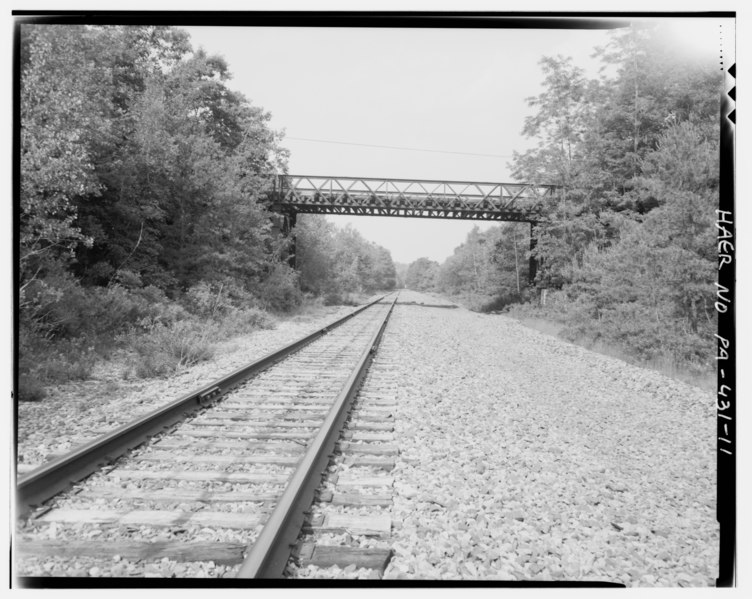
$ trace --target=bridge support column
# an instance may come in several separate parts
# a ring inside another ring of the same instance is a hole
[[[537,239],[536,228],[535,223],[531,222],[530,237],[530,247],[531,255],[529,261],[529,284],[532,286],[534,283],[537,272],[538,266],[538,261],[532,254],[536,247],[537,243]]]
[[[283,222],[283,232],[289,239],[287,260],[288,264],[291,268],[295,269],[297,265],[296,257],[297,251],[296,235],[295,228],[297,221],[297,213],[295,212],[284,213]]]

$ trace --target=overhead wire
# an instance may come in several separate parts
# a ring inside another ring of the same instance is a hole
[[[387,149],[409,151],[449,154],[475,156],[503,158],[511,158],[513,155],[507,155],[480,153],[462,152],[422,148],[415,148],[399,146],[395,146],[371,144],[318,139],[287,136],[285,139],[310,142],[335,144],[342,145],[366,147]]]

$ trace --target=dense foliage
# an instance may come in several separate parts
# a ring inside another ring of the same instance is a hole
[[[420,258],[408,266],[405,275],[405,287],[420,291],[434,291],[438,289],[438,280],[440,264],[427,258]]]
[[[523,134],[537,141],[536,148],[514,155],[513,172],[517,180],[561,186],[558,197],[546,205],[543,222],[537,227],[538,243],[533,252],[540,265],[532,291],[548,290],[546,307],[521,310],[561,320],[566,326],[564,334],[574,339],[613,345],[642,360],[667,360],[695,370],[712,370],[716,319],[713,307],[717,266],[714,219],[718,204],[719,102],[722,78],[714,60],[703,62],[671,49],[661,28],[634,26],[614,33],[608,46],[597,51],[604,67],[601,78],[589,81],[571,59],[559,56],[542,58],[544,92],[528,101],[535,112],[524,123]],[[457,295],[472,294],[476,305],[495,308],[526,296],[523,286],[516,286],[519,273],[527,281],[527,266],[529,230],[508,223],[481,233],[475,230],[443,265],[432,287]]]
[[[484,310],[498,309],[510,303],[520,301],[528,295],[529,271],[528,253],[530,242],[530,225],[523,223],[505,223],[482,232],[476,227],[468,234],[467,238],[441,266],[437,281],[439,289],[454,296],[463,296],[472,307]]]
[[[371,246],[351,232],[340,232],[322,225],[319,231],[303,227],[300,237],[304,246],[324,253],[318,262],[304,255],[302,275],[287,265],[290,243],[261,200],[273,174],[286,171],[287,151],[280,146],[280,136],[269,127],[270,114],[227,86],[231,75],[224,59],[193,50],[186,32],[176,28],[143,26],[113,27],[22,25],[20,58],[21,174],[19,250],[19,304],[21,396],[37,397],[39,385],[46,381],[89,376],[94,350],[123,345],[138,354],[155,344],[169,347],[178,366],[193,360],[183,349],[215,337],[231,323],[238,332],[267,323],[258,310],[289,311],[301,302],[304,290],[323,293],[393,287],[393,266],[387,250]],[[162,374],[171,368],[156,345],[153,352],[138,363],[140,374]],[[326,262],[348,257],[343,273]],[[375,278],[363,274],[374,265],[383,271]],[[329,269],[322,279],[311,269]]]
[[[224,60],[191,50],[186,34],[177,29],[153,27],[24,26],[22,30],[21,128],[22,136],[21,252],[20,259],[23,300],[28,299],[29,282],[45,278],[63,266],[85,285],[121,284],[128,288],[155,286],[171,296],[200,281],[222,282],[230,277],[249,290],[265,279],[276,260],[269,216],[257,201],[268,177],[284,166],[285,152],[279,148],[276,134],[266,126],[271,116],[225,86],[229,76]]]
[[[297,248],[297,265],[301,274],[300,284],[303,291],[324,296],[328,303],[339,303],[352,294],[367,293],[383,290],[392,290],[396,285],[396,270],[389,251],[382,247],[366,240],[352,227],[339,228],[319,215],[301,215],[296,226]]]

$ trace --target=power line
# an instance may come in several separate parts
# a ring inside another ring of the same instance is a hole
[[[431,149],[381,145],[359,143],[328,140],[294,137],[289,136],[284,139],[287,139],[310,142],[335,144],[340,145],[356,146],[398,150],[424,152],[462,155],[505,158],[509,158],[513,155],[486,154],[482,153],[459,152]]]

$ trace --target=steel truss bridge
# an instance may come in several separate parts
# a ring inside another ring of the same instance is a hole
[[[555,186],[512,183],[496,183],[420,180],[282,175],[277,175],[267,199],[272,210],[293,218],[298,213],[456,219],[527,222],[535,223],[539,219],[540,209],[548,198],[555,194]]]
[[[294,229],[298,213],[403,217],[523,222],[531,223],[530,250],[536,246],[535,224],[540,220],[542,209],[547,199],[554,197],[557,192],[557,186],[517,183],[500,183],[337,177],[292,175],[277,175],[265,199],[268,208],[284,216],[282,227],[287,232],[292,231],[292,244],[289,262],[294,268],[296,251]],[[531,256],[529,270],[530,282],[534,280],[537,269],[537,262]]]

